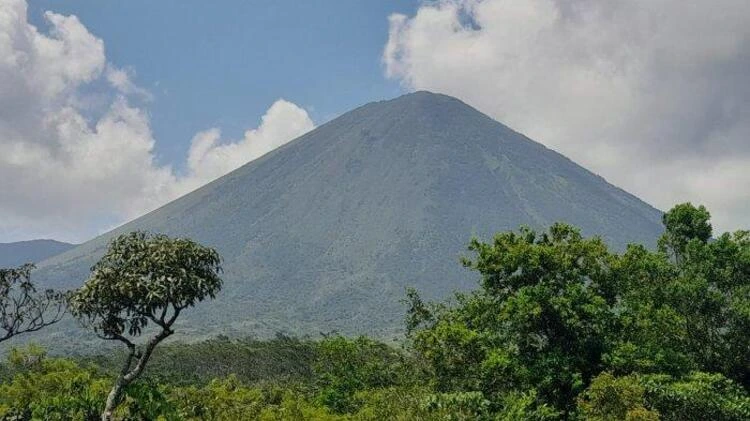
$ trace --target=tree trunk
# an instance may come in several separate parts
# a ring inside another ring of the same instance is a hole
[[[127,385],[126,381],[122,375],[116,381],[111,390],[106,401],[105,407],[101,417],[102,421],[110,421],[113,419],[113,415],[114,411],[120,403],[124,389]]]
[[[125,387],[138,378],[143,371],[155,347],[164,339],[174,332],[170,329],[171,325],[179,314],[179,310],[177,310],[174,316],[159,334],[149,340],[143,352],[138,352],[135,346],[127,340],[126,342],[130,350],[121,372],[111,390],[109,394],[101,417],[102,421],[111,421],[113,418],[113,414],[118,405],[120,404]],[[131,368],[134,358],[136,359],[135,367]]]
[[[101,417],[102,421],[111,421],[115,410],[121,401],[124,389],[130,382],[127,377],[136,354],[137,350],[135,346],[129,341],[125,339],[120,339],[128,346],[129,350],[127,357],[123,364],[121,371],[116,380],[110,392],[106,401],[104,410]]]

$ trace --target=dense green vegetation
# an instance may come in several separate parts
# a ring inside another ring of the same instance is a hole
[[[655,251],[633,244],[623,253],[614,253],[599,238],[584,238],[576,228],[560,223],[541,233],[529,229],[500,233],[490,242],[473,240],[463,264],[480,274],[479,288],[444,302],[425,302],[416,290],[407,291],[406,341],[398,347],[366,338],[325,337],[316,340],[281,337],[266,341],[222,337],[194,344],[166,344],[156,349],[143,376],[125,387],[122,403],[113,414],[116,419],[210,420],[264,419],[395,420],[520,420],[584,419],[589,420],[750,420],[750,233],[744,231],[713,237],[707,210],[683,203],[664,215],[665,233]],[[100,419],[112,383],[128,354],[59,358],[46,357],[40,348],[14,349],[0,369],[0,416],[4,419]]]
[[[663,216],[666,230],[656,252],[633,244],[622,255],[611,252],[599,238],[584,239],[575,228],[559,223],[541,234],[528,229],[498,234],[490,244],[475,240],[469,246],[474,255],[463,263],[481,274],[481,288],[471,293],[457,295],[454,304],[425,304],[411,291],[408,327],[414,350],[431,370],[434,389],[441,392],[479,392],[486,401],[492,414],[512,410],[515,396],[533,397],[526,410],[531,418],[584,416],[601,419],[636,417],[675,419],[749,419],[750,401],[747,394],[750,378],[750,232],[726,234],[712,240],[708,211],[683,203]],[[620,402],[606,402],[615,395],[622,397]]]

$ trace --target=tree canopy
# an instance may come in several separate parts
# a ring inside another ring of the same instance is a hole
[[[593,403],[603,383],[619,388],[625,381],[638,397],[650,388],[635,383],[657,376],[661,384],[671,384],[686,376],[719,384],[735,382],[746,389],[750,383],[750,235],[746,230],[713,238],[707,209],[682,203],[664,215],[665,231],[655,252],[633,244],[622,254],[613,253],[599,238],[583,238],[576,228],[560,223],[541,233],[524,227],[520,231],[500,233],[489,243],[474,239],[468,247],[472,255],[463,260],[465,266],[480,273],[480,288],[445,303],[424,303],[414,291],[409,294],[410,309],[406,322],[415,351],[432,370],[436,389],[446,392],[480,392],[498,412],[505,411],[506,397],[520,391],[534,397],[536,408],[552,408],[565,418],[580,412],[579,402]],[[746,394],[739,413],[750,416],[750,404]],[[709,373],[720,378],[702,377],[694,373]],[[607,376],[632,376],[609,381]],[[642,401],[629,409],[640,410]]]
[[[116,237],[100,261],[93,266],[91,276],[82,287],[71,295],[70,306],[72,313],[104,339],[120,341],[128,347],[128,354],[108,398],[102,418],[106,420],[111,419],[113,411],[120,402],[124,388],[141,375],[153,351],[158,344],[173,333],[172,327],[182,311],[207,298],[213,298],[222,287],[220,257],[216,251],[187,239],[171,238],[164,235],[153,235],[142,232],[134,232]],[[151,323],[158,329],[143,346],[137,346],[129,337],[139,337]]]

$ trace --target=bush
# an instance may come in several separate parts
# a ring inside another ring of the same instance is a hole
[[[11,351],[8,361],[9,370],[12,374],[11,380],[0,385],[0,418],[5,419],[28,420],[33,419],[56,420],[99,420],[109,387],[108,381],[104,379],[94,370],[83,368],[71,361],[62,359],[48,359],[34,347],[24,350],[15,349]]]
[[[615,377],[611,374],[605,372],[596,377],[591,384],[578,400],[578,411],[584,419],[594,421],[623,420],[659,420],[659,413],[645,408],[644,388],[638,376]]]
[[[409,378],[411,370],[406,356],[389,346],[361,336],[353,340],[337,336],[322,340],[317,347],[314,368],[315,377],[316,401],[337,413],[355,413],[362,403],[356,395],[359,391],[392,387],[415,381],[415,377]]]
[[[658,410],[664,420],[687,420],[737,421],[750,419],[750,398],[746,390],[721,374],[711,373],[695,372],[683,378],[677,379],[667,375],[654,375],[644,376],[643,381],[646,402],[648,406]]]

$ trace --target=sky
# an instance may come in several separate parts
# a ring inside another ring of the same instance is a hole
[[[600,0],[264,1],[106,0],[0,0],[0,242],[46,237],[79,243],[166,203],[250,161],[356,106],[421,89],[450,94],[568,157],[662,210],[682,201],[706,204],[719,231],[750,228],[750,4],[745,0]]]

